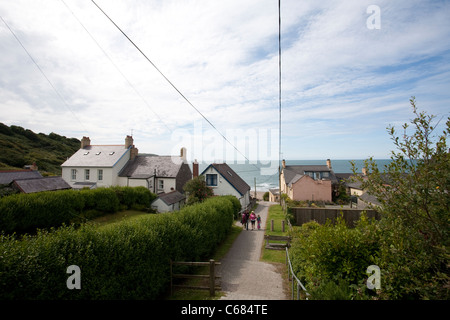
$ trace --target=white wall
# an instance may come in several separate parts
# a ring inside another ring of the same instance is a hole
[[[203,175],[210,174],[217,174],[218,179],[217,184],[217,186],[211,186],[212,189],[215,195],[232,195],[236,197],[236,198],[240,200],[242,208],[245,208],[250,202],[250,191],[249,191],[243,196],[224,178],[222,176],[219,172],[212,167],[210,167],[207,171],[203,173]]]

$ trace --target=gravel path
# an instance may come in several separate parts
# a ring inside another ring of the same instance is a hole
[[[226,256],[222,259],[220,269],[222,277],[222,289],[226,295],[220,298],[223,300],[286,300],[287,298],[283,290],[283,280],[281,275],[272,264],[260,261],[261,250],[264,240],[264,234],[269,205],[275,203],[260,201],[255,213],[260,215],[262,220],[261,225],[261,230],[257,230],[255,224],[255,230],[251,231],[251,225],[249,222],[249,230],[243,230],[233,244]],[[237,225],[242,226],[239,221]]]

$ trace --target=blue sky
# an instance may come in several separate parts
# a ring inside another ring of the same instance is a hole
[[[19,125],[37,132],[54,132],[70,137],[89,136],[93,144],[120,144],[131,131],[140,153],[177,154],[182,146],[187,148],[189,160],[221,161],[278,159],[278,9],[276,0],[216,1],[152,1],[96,0],[97,4],[113,19],[199,111],[214,125],[216,130],[176,92],[89,0],[8,1],[0,0],[0,15],[20,40],[45,75],[41,73],[4,23],[0,19],[0,121],[9,125]],[[450,106],[450,1],[404,1],[312,1],[282,0],[282,157],[288,159],[343,159],[388,158],[393,146],[385,129],[390,125],[400,126],[412,118],[409,98],[415,96],[419,109],[441,117],[449,117]],[[369,29],[367,22],[375,16],[366,9],[373,4],[379,8],[379,29]],[[226,137],[234,146],[225,141],[220,134]]]

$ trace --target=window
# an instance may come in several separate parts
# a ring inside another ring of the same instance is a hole
[[[217,186],[217,174],[206,174],[206,182],[207,186]]]
[[[90,180],[90,170],[89,169],[85,169],[85,180]]]
[[[100,169],[98,171],[98,179],[99,181],[103,180],[103,171],[104,170]]]
[[[72,180],[76,180],[76,176],[77,170],[76,169],[72,169],[71,172],[71,178]]]
[[[164,180],[158,180],[158,190],[163,190],[164,188]]]

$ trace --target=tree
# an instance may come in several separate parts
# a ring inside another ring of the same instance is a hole
[[[393,125],[387,129],[397,150],[391,152],[391,162],[381,173],[372,157],[364,162],[370,173],[366,179],[361,177],[357,178],[362,184],[363,189],[378,199],[381,205],[378,209],[382,215],[380,226],[382,231],[379,266],[382,273],[383,293],[385,298],[396,299],[409,298],[432,299],[449,299],[449,247],[450,197],[450,160],[447,143],[447,138],[450,133],[450,118],[447,118],[446,126],[441,135],[436,135],[435,116],[417,111],[415,99],[413,96],[410,101],[415,117],[410,124],[403,124],[403,133],[399,136]],[[355,174],[358,170],[353,166],[353,170]]]
[[[184,185],[183,190],[188,194],[187,203],[188,205],[193,203],[202,202],[206,199],[213,196],[213,190],[206,185],[205,176],[199,176],[190,180]]]

